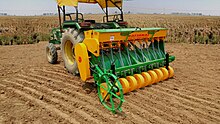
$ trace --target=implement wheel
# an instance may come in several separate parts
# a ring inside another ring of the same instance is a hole
[[[98,82],[97,85],[98,94],[100,101],[104,106],[106,108],[114,113],[116,113],[117,110],[122,111],[121,108],[122,104],[124,101],[123,89],[121,84],[117,77],[112,74],[106,73],[108,74],[104,74],[100,77]],[[103,81],[106,83],[101,83]]]
[[[66,68],[68,72],[74,75],[78,74],[79,73],[77,65],[77,62],[75,60],[75,56],[74,52],[75,46],[77,43],[81,43],[84,39],[84,33],[73,29],[69,29],[67,30],[66,30],[62,37],[61,48],[61,54],[64,61],[65,68]]]
[[[57,63],[57,61],[58,57],[56,48],[54,44],[50,43],[49,43],[46,48],[46,56],[49,63],[53,64]]]

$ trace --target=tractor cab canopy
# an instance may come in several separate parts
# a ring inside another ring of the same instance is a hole
[[[60,14],[60,9],[63,13],[63,15],[67,14],[65,12],[65,6],[71,6],[75,8],[76,10],[76,20],[80,20],[78,18],[79,13],[78,10],[78,3],[84,3],[93,4],[97,4],[101,7],[105,14],[105,16],[103,18],[103,22],[123,22],[124,18],[123,20],[123,13],[122,6],[123,0],[56,0],[58,5],[59,12]],[[112,15],[109,14],[109,9],[107,8],[117,8],[120,12],[120,14]],[[66,21],[65,17],[64,16],[64,21]],[[112,18],[114,19],[111,19]]]
[[[86,3],[95,4],[99,4],[101,8],[114,7],[122,7],[122,4],[123,0],[57,0],[58,5],[61,6],[78,6],[78,3]]]

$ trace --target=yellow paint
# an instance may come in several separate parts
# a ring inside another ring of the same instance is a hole
[[[164,67],[160,68],[160,69],[163,73],[163,79],[161,80],[165,80],[169,78],[169,74],[168,70]]]
[[[158,79],[157,75],[154,71],[150,70],[147,72],[150,74],[152,81],[150,84],[152,84],[156,83],[157,79]]]
[[[138,85],[137,80],[132,76],[127,76],[126,79],[128,80],[130,88],[129,87],[129,92],[134,91],[136,88],[137,90]]]
[[[141,73],[145,80],[145,86],[147,86],[151,84],[152,80],[150,74],[146,72],[143,72]]]
[[[90,68],[88,53],[86,45],[83,43],[78,43],[77,45],[76,43],[75,50],[75,56],[77,63],[80,74],[82,80],[85,81],[89,78],[90,78],[91,75]]]
[[[161,70],[159,69],[154,69],[154,71],[157,75],[158,78],[157,79],[155,83],[162,81],[163,77],[163,74]]]
[[[106,8],[106,4],[105,0],[56,0],[59,6],[65,6],[63,5],[68,6],[78,6],[78,3],[87,3],[94,4],[98,4],[101,6],[99,7]],[[123,0],[113,0],[111,1],[116,2],[117,6],[121,7],[122,5]],[[108,7],[117,7],[111,2],[109,1],[111,0],[108,0]]]
[[[93,1],[97,1],[97,2],[102,8],[106,8],[106,4],[105,0],[91,0]],[[113,2],[117,4],[117,6],[122,7],[122,4],[123,0],[112,0]],[[108,7],[117,7],[111,2],[109,1],[111,0],[108,0]],[[90,1],[88,0],[78,0],[81,1]]]
[[[72,52],[73,50],[73,46],[72,42],[68,40],[68,42],[67,40],[65,44],[64,45],[64,50],[65,52],[64,53],[68,61],[68,64],[69,62],[72,66],[73,65],[75,61],[75,57]]]
[[[94,38],[92,37],[93,31],[94,30],[89,30],[84,32],[85,38],[85,39],[88,38]]]
[[[156,38],[161,38],[159,37],[163,38],[161,37],[166,37],[167,33],[167,30],[161,30],[157,32],[156,32],[153,37]],[[149,35],[149,37],[152,37],[152,35]]]
[[[78,6],[78,0],[57,0],[57,4],[60,6]]]
[[[129,88],[130,88],[128,80],[124,78],[120,78],[119,80],[123,88],[123,93],[125,94],[129,92]]]
[[[119,32],[112,32],[108,33],[108,32],[103,33],[97,32],[93,30],[88,30],[90,31],[85,31],[85,38],[83,42],[85,44],[86,44],[88,51],[95,55],[95,56],[99,56],[100,54],[100,49],[105,49],[117,47],[117,48],[121,46],[121,43],[125,44],[124,45],[128,44],[128,42],[138,41],[138,40],[142,42],[143,40],[146,42],[153,36],[149,34],[148,35],[148,31],[144,31],[134,32],[129,35],[129,37],[125,36],[124,36]],[[161,30],[156,33],[155,34],[152,40],[153,43],[154,39],[157,40],[164,39],[166,35],[167,31],[165,30]],[[124,41],[128,40],[127,41],[127,42]],[[115,44],[115,46],[112,45]]]
[[[114,42],[125,41],[127,38],[128,42],[130,42],[134,40],[141,40],[145,39],[146,41],[151,38],[152,38],[152,35],[147,32],[149,31],[144,31],[134,32],[129,35],[129,37],[121,35],[121,33],[119,32],[113,32],[107,33],[109,32],[104,33],[100,33],[95,31],[90,30],[85,32],[85,38],[94,38],[98,40],[100,42],[111,42],[116,41]],[[161,30],[157,32],[156,32],[153,37],[153,38],[158,40],[159,39],[163,39],[165,38],[167,34],[167,30]]]
[[[138,85],[137,89],[144,87],[145,85],[144,77],[140,74],[135,74],[134,76],[137,81]]]
[[[86,38],[83,42],[86,46],[89,52],[90,52],[96,56],[98,57],[100,53],[99,42],[97,39],[91,38]]]
[[[107,93],[108,88],[107,84],[106,83],[102,83],[100,87],[100,88],[102,99],[104,99],[108,92]],[[105,100],[106,102],[110,97],[110,95],[108,95]],[[105,90],[106,88],[107,90]],[[103,87],[103,88],[102,89],[102,87]],[[105,88],[105,89],[104,90],[104,88]]]
[[[168,68],[169,74],[169,78],[172,78],[174,75],[174,70],[170,65]]]

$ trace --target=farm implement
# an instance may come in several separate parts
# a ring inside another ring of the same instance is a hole
[[[124,94],[168,79],[174,76],[174,69],[168,64],[176,59],[165,52],[164,41],[167,34],[167,29],[163,28],[148,28],[128,27],[128,23],[124,21],[122,7],[122,0],[57,0],[59,16],[60,27],[52,30],[50,42],[46,49],[48,61],[52,64],[57,63],[57,51],[59,47],[55,47],[60,44],[62,58],[63,58],[66,70],[74,75],[80,75],[81,79],[85,82],[93,78],[97,87],[98,95],[101,102],[106,108],[114,113],[118,111],[122,111],[121,106],[124,101]],[[105,13],[103,19],[103,23],[98,23],[94,20],[84,20],[83,14],[79,13],[77,7],[79,2],[86,3],[91,3],[93,4],[98,3]],[[120,11],[120,14],[113,15],[109,15],[109,7],[116,8]],[[76,13],[70,13],[66,14],[65,6],[74,6]],[[63,14],[63,22],[61,18],[61,11]]]

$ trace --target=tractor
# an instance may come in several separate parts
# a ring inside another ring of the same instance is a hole
[[[101,103],[106,108],[114,113],[122,111],[122,105],[124,101],[124,94],[168,79],[174,77],[174,69],[168,64],[175,60],[175,56],[169,55],[165,50],[165,40],[167,33],[167,28],[149,28],[129,27],[127,22],[124,20],[124,16],[122,8],[123,0],[57,0],[59,20],[59,27],[52,29],[51,38],[47,47],[46,48],[47,61],[52,64],[58,63],[57,62],[58,55],[56,50],[61,50],[61,54],[66,70],[74,76],[80,76],[81,80],[87,82],[92,79],[97,88],[98,96]],[[78,3],[98,4],[104,12],[103,22],[96,22],[96,20],[85,20],[83,14],[78,12]],[[75,9],[75,13],[66,13],[66,6],[71,6]],[[121,13],[111,15],[109,11],[111,8],[118,9]]]

